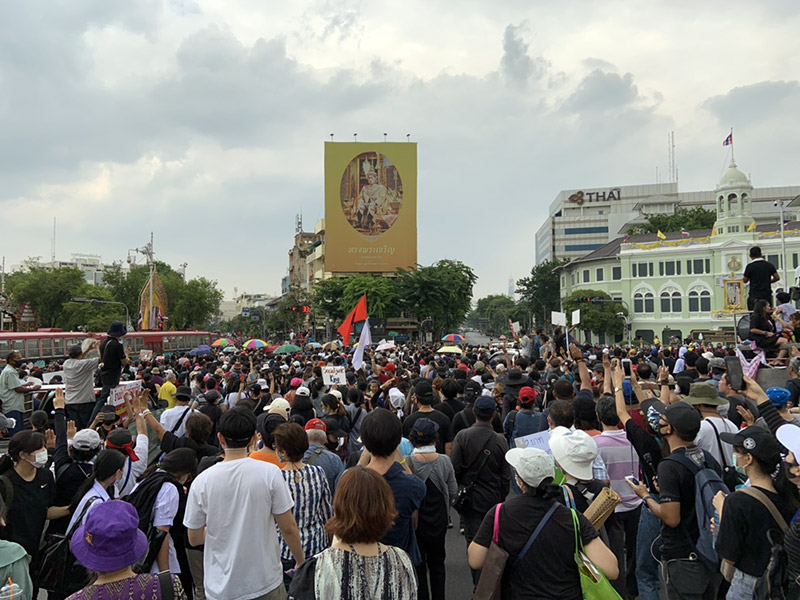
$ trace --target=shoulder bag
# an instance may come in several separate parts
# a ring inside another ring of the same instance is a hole
[[[471,507],[471,493],[477,483],[477,479],[489,458],[491,453],[488,449],[488,444],[496,434],[492,431],[490,436],[485,443],[481,453],[477,455],[467,470],[467,475],[473,466],[480,458],[480,463],[469,483],[459,485],[456,497],[453,503],[453,507],[460,513]]]
[[[718,430],[710,418],[703,419],[711,426],[715,434],[719,452],[721,457],[723,474],[722,478],[724,482],[728,487],[731,492],[745,484],[748,478],[735,467],[726,463],[725,453],[721,444],[720,435]]]
[[[65,534],[47,533],[34,564],[31,565],[31,576],[40,588],[58,594],[70,595],[89,584],[91,577],[87,571],[75,558],[70,549],[70,543],[73,533],[78,529],[90,507],[100,497],[93,497],[87,501],[74,525]]]
[[[584,551],[583,541],[580,535],[580,525],[577,511],[571,510],[573,520],[575,536],[575,560],[579,571],[581,587],[584,600],[621,600],[620,596],[612,586],[606,577],[592,562],[586,555]]]
[[[492,540],[483,566],[481,570],[480,578],[473,596],[473,600],[500,600],[502,577],[509,557],[508,552],[499,547],[499,515],[502,503],[496,505]],[[540,522],[513,563],[516,568],[526,555],[548,521],[558,507],[555,501]]]

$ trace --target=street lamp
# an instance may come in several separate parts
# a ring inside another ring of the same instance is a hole
[[[98,307],[104,305],[121,305],[125,308],[126,318],[126,328],[128,331],[132,331],[129,310],[125,303],[116,301],[109,301],[96,298],[72,298],[70,301],[80,303],[88,303],[95,307]]]

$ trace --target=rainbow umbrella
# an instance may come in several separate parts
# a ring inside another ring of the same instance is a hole
[[[211,343],[211,347],[224,347],[232,345],[236,345],[234,341],[228,338],[220,338]]]
[[[465,341],[464,337],[460,335],[455,333],[451,333],[441,338],[441,342],[456,343],[461,343]]]
[[[248,349],[252,349],[263,348],[267,347],[267,343],[260,339],[250,339],[244,343],[243,348]]]
[[[462,354],[462,350],[460,348],[453,346],[445,346],[443,347],[438,349],[437,352],[440,353],[449,353]]]

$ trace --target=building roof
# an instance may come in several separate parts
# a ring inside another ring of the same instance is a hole
[[[743,184],[749,186],[751,185],[747,176],[737,168],[736,164],[732,159],[729,168],[720,180],[718,188],[725,186],[735,186]]]
[[[611,258],[619,254],[621,245],[625,243],[625,237],[623,236],[615,239],[598,249],[572,261],[564,267],[569,267],[578,264]],[[629,235],[627,243],[651,243],[659,240],[657,234]],[[711,236],[712,229],[689,230],[690,238],[699,238]],[[769,223],[756,226],[755,232],[764,232],[775,231],[779,224]],[[685,239],[681,232],[668,232],[664,234],[667,241]],[[790,221],[785,225],[785,230],[800,229],[800,221]]]

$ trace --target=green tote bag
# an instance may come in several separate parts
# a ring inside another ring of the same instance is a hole
[[[605,576],[591,561],[585,554],[582,540],[579,534],[580,530],[580,526],[578,516],[576,510],[571,509],[573,519],[575,535],[575,559],[579,570],[582,592],[584,600],[621,600],[620,596],[612,586]]]

